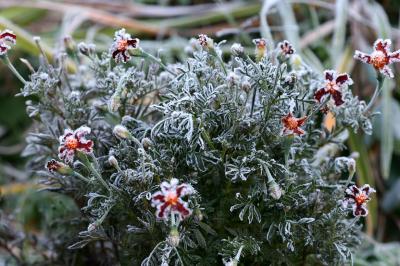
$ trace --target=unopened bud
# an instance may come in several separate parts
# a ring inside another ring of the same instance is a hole
[[[247,79],[246,79],[242,81],[240,85],[240,88],[247,93],[251,90],[251,84],[249,80]]]
[[[301,56],[297,54],[294,54],[291,58],[291,62],[293,66],[294,69],[298,70],[302,68],[303,62]]]
[[[240,44],[238,43],[234,43],[231,47],[231,51],[232,55],[236,56],[241,57],[244,55],[244,47]]]
[[[153,144],[153,142],[148,138],[143,138],[141,142],[144,149],[146,150],[150,148]]]
[[[228,86],[232,87],[238,84],[239,80],[239,76],[235,73],[233,72],[231,72],[227,75],[226,79],[228,83]]]
[[[73,173],[73,170],[67,165],[61,162],[60,162],[53,159],[46,163],[45,167],[48,171],[52,173],[56,172],[64,175],[68,175]]]
[[[114,113],[118,111],[121,106],[121,99],[120,94],[116,92],[111,97],[108,103],[108,108],[110,112]]]
[[[114,168],[119,169],[119,164],[117,160],[114,156],[110,156],[108,159],[108,163],[114,167]]]
[[[75,44],[71,36],[65,36],[64,39],[64,45],[67,52],[70,52],[75,50]]]
[[[83,54],[84,55],[88,56],[89,54],[89,48],[87,44],[83,42],[81,42],[78,44],[78,48],[79,52]]]
[[[97,229],[97,225],[95,221],[94,223],[90,223],[88,226],[87,231],[90,232],[91,232]]]
[[[238,265],[238,261],[234,259],[230,258],[232,259],[229,259],[229,261],[223,261],[224,266],[236,266]]]
[[[268,182],[268,189],[270,194],[272,198],[277,200],[281,198],[282,194],[282,191],[280,187],[276,182],[276,181],[273,180]]]
[[[195,209],[193,214],[195,218],[199,221],[202,221],[204,216],[203,215],[200,209],[198,208]]]
[[[118,137],[122,139],[126,139],[131,137],[131,134],[125,126],[121,125],[116,125],[113,130],[113,134]]]
[[[173,227],[170,231],[169,235],[167,239],[167,243],[171,246],[173,247],[177,247],[179,245],[180,241],[180,236],[178,231],[176,227]]]

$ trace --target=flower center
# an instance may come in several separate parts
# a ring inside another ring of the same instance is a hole
[[[176,205],[178,201],[178,198],[176,193],[172,191],[170,193],[169,191],[167,195],[166,196],[166,202],[171,205]]]
[[[119,51],[120,50],[126,50],[128,46],[128,40],[120,40],[117,45]]]
[[[286,126],[287,128],[292,130],[297,128],[298,127],[298,123],[296,119],[293,117],[289,118],[287,120]]]
[[[71,150],[75,150],[78,147],[79,143],[77,139],[73,137],[70,137],[66,139],[65,144],[66,147]]]
[[[388,62],[387,56],[382,52],[380,51],[375,51],[371,56],[371,63],[374,67],[378,69],[382,69]]]
[[[326,85],[326,89],[330,92],[337,90],[337,86],[338,87],[335,81],[328,81]]]
[[[358,205],[362,204],[368,199],[367,195],[366,195],[363,193],[360,194],[356,196],[355,195],[355,200]]]

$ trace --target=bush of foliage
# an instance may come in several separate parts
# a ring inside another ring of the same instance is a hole
[[[98,54],[93,44],[76,44],[69,38],[53,64],[44,55],[40,55],[40,65],[26,81],[8,60],[7,53],[16,36],[7,30],[2,33],[0,46],[3,60],[24,84],[20,96],[27,97],[27,112],[35,122],[34,131],[29,135],[24,155],[30,157],[29,168],[42,177],[43,189],[64,194],[72,199],[81,211],[72,218],[55,219],[54,226],[65,228],[64,233],[54,236],[54,230],[46,232],[43,256],[37,259],[43,265],[87,264],[124,265],[341,265],[352,260],[352,252],[360,243],[360,217],[368,215],[366,204],[374,190],[366,184],[360,188],[354,185],[355,162],[353,156],[343,157],[348,130],[371,133],[370,106],[353,95],[350,88],[352,81],[348,74],[327,70],[323,75],[315,72],[305,64],[289,42],[283,41],[275,48],[264,39],[254,39],[254,53],[248,54],[240,44],[232,44],[230,58],[224,57],[221,50],[225,43],[217,43],[204,34],[190,41],[186,50],[189,56],[186,61],[166,65],[158,58],[143,50],[138,39],[133,38],[123,29],[117,32],[108,52]],[[387,65],[398,58],[398,53],[390,53],[388,41],[378,40],[373,55],[356,52],[356,57],[372,65],[383,74],[378,74],[379,85],[385,75],[393,76]],[[329,119],[336,122],[334,126],[326,126]]]

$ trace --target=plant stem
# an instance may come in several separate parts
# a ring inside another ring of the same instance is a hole
[[[11,62],[8,56],[6,55],[8,54],[6,54],[2,57],[3,61],[13,73],[23,84],[24,84],[28,83],[26,81],[19,73],[15,68]]]
[[[364,112],[367,112],[373,105],[376,100],[376,99],[382,90],[382,88],[384,81],[384,79],[379,73],[377,77],[377,82],[378,82],[373,95]]]
[[[215,148],[207,131],[204,129],[201,133],[202,136],[210,147],[214,150],[215,150]]]
[[[91,182],[90,181],[90,180],[83,176],[79,173],[74,171],[73,174],[74,176],[78,178],[87,183]]]
[[[153,55],[143,51],[142,53],[144,58],[148,58],[150,59],[161,66],[164,70],[175,76],[176,76],[176,73],[175,73],[168,69],[166,65],[163,63],[162,63],[161,59],[154,57]]]

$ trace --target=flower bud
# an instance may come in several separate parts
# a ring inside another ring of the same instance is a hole
[[[244,47],[240,44],[238,43],[234,43],[231,47],[231,51],[232,55],[236,56],[241,57],[244,55]]]
[[[48,171],[52,173],[56,172],[61,174],[64,175],[68,175],[73,173],[73,170],[67,165],[61,162],[60,162],[53,159],[46,163],[45,167]]]
[[[131,137],[131,134],[125,126],[118,124],[120,125],[116,125],[113,130],[113,134],[118,137],[122,139],[127,139]]]
[[[223,261],[224,266],[236,266],[238,265],[238,261],[236,259],[232,259],[232,258],[228,261]]]
[[[198,38],[198,41],[201,46],[206,49],[213,49],[214,47],[214,43],[213,39],[208,37],[208,36],[204,34],[200,34]]]
[[[204,217],[200,209],[198,208],[195,209],[193,214],[195,218],[199,221],[202,221]]]
[[[241,89],[247,93],[251,90],[251,84],[248,79],[244,79],[241,83],[240,86]]]
[[[270,194],[272,198],[276,200],[280,199],[282,195],[282,191],[280,187],[276,182],[276,181],[273,180],[268,182],[268,189]]]
[[[228,86],[231,87],[232,87],[238,84],[239,80],[239,76],[233,72],[231,72],[227,75],[226,80],[228,82]]]
[[[64,45],[67,52],[70,52],[75,50],[75,44],[71,36],[65,36],[63,40],[64,40]]]
[[[180,238],[179,233],[176,227],[173,227],[170,231],[169,235],[167,239],[167,243],[171,246],[173,247],[177,247],[178,246],[180,242]]]
[[[78,44],[78,48],[79,52],[83,54],[84,55],[88,56],[89,54],[89,48],[87,44],[83,42],[81,42]]]
[[[118,111],[121,106],[121,98],[119,94],[120,93],[114,93],[111,97],[108,103],[108,108],[110,112],[114,113]]]
[[[294,54],[291,58],[291,62],[293,66],[293,68],[297,70],[301,69],[301,68],[303,64],[303,62],[301,56],[297,54]]]
[[[90,223],[88,226],[87,231],[90,232],[91,232],[97,229],[97,225],[96,222],[92,222],[94,223]]]
[[[153,142],[148,138],[143,138],[141,142],[143,147],[144,147],[145,150],[149,149],[153,144]]]
[[[342,169],[346,169],[349,173],[350,176],[353,176],[356,170],[356,162],[353,158],[345,157],[339,157],[335,159],[335,167],[337,172],[341,172]]]
[[[110,156],[108,159],[108,163],[114,167],[114,168],[119,169],[119,164],[117,160],[114,156]]]

